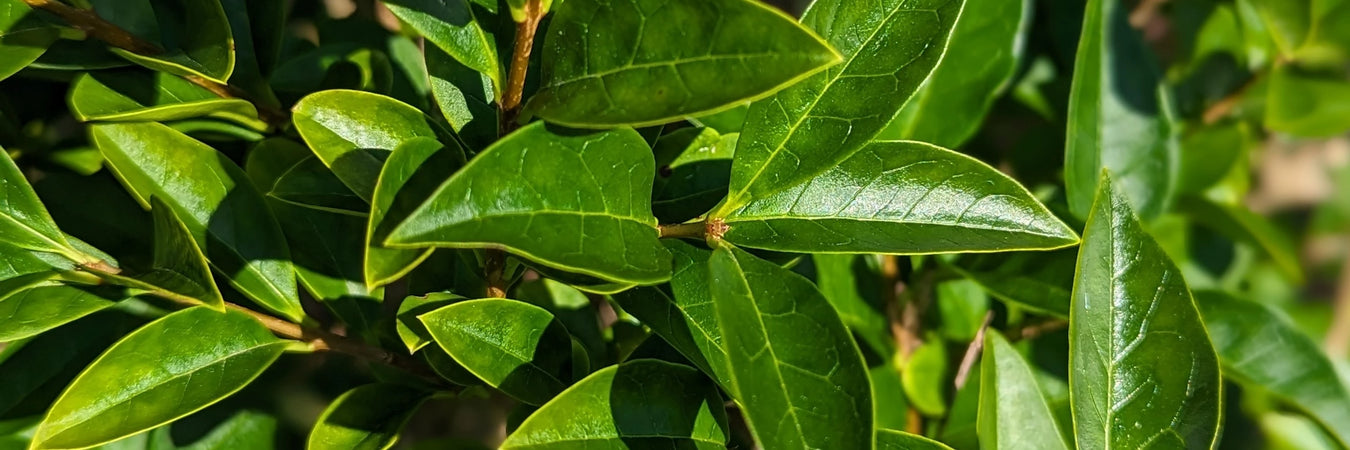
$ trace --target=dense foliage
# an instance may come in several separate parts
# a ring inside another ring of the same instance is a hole
[[[760,0],[423,0],[293,2],[270,0],[0,0],[0,296],[0,449],[433,448],[584,449],[595,448],[933,449],[1344,448],[1350,445],[1350,402],[1345,365],[1350,336],[1350,250],[1350,172],[1344,135],[1350,128],[1350,0],[817,0],[796,17]],[[1311,169],[1282,178],[1265,170],[1296,145],[1325,150]],[[1295,202],[1278,200],[1279,185],[1299,177],[1331,186]]]

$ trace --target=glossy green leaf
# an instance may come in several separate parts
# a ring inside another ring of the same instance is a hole
[[[415,353],[427,345],[434,342],[432,334],[420,320],[419,316],[466,299],[458,295],[447,293],[430,293],[426,295],[406,297],[400,305],[395,318],[396,332],[400,339],[405,345],[410,353]]]
[[[894,355],[894,342],[890,334],[889,323],[880,286],[884,284],[880,272],[880,258],[867,255],[850,255],[816,254],[811,256],[816,272],[815,281],[820,291],[838,313],[842,321],[859,336],[862,342],[867,344],[876,355]]]
[[[740,133],[746,120],[751,102],[747,102],[717,113],[689,118],[690,122],[696,125],[713,129],[722,134]]]
[[[0,4],[0,80],[7,78],[32,63],[45,53],[50,45],[58,40],[58,30],[37,17],[36,13],[21,0],[2,0]]]
[[[978,429],[979,438],[982,449],[1036,450],[1069,449],[1062,439],[1053,415],[1028,365],[1002,335],[996,332],[988,332],[985,337],[981,370],[981,384]]]
[[[1247,155],[1256,143],[1248,124],[1243,122],[1235,122],[1220,124],[1189,130],[1180,142],[1181,155],[1178,188],[1182,193],[1200,193],[1221,182],[1227,176],[1247,162]]]
[[[206,435],[188,445],[178,447],[178,450],[225,450],[234,449],[271,450],[277,439],[277,418],[263,413],[248,410],[244,410],[237,413],[213,429]],[[168,429],[163,427],[156,430],[168,433]]]
[[[1220,377],[1218,361],[1182,275],[1155,240],[1145,232],[1123,192],[1117,191],[1105,175],[1084,232],[1084,241],[1080,249],[1070,317],[1069,380],[1077,445],[1081,448],[1213,448],[1220,421]]]
[[[1020,252],[963,256],[952,268],[978,284],[991,295],[1005,302],[1010,302],[1037,312],[1068,318],[1070,308],[1074,269],[1076,264],[1076,249],[1070,248],[1049,252]]]
[[[94,141],[106,158],[110,167],[137,201],[147,208],[151,196],[161,198],[185,224],[215,270],[230,280],[230,284],[254,301],[291,320],[298,321],[303,315],[298,298],[294,271],[281,229],[267,208],[263,198],[234,163],[212,148],[158,123],[93,124],[90,129]]]
[[[211,270],[199,244],[195,241],[189,228],[177,216],[171,207],[158,197],[151,197],[150,201],[154,224],[154,254],[150,270],[128,277],[114,275],[108,276],[114,280],[131,281],[126,285],[144,288],[181,298],[190,302],[197,302],[221,311],[225,309],[223,297],[212,275]]]
[[[1110,0],[1089,0],[1074,65],[1067,121],[1066,155],[1064,175],[1070,208],[1077,217],[1085,217],[1091,208],[1099,177],[1103,169],[1111,171],[1121,191],[1138,206],[1141,217],[1150,218],[1166,210],[1171,203],[1179,162],[1164,111],[1167,107],[1159,89],[1159,74],[1150,51],[1139,34],[1128,22],[1129,11],[1122,2]]]
[[[616,294],[613,297],[625,311],[635,317],[679,352],[692,364],[705,372],[731,394],[736,392],[727,363],[727,352],[723,346],[724,337],[711,296],[708,261],[712,252],[674,239],[665,243],[674,255],[674,271],[668,289],[660,287],[641,287]]]
[[[653,160],[640,136],[629,128],[598,132],[576,132],[535,123],[520,129],[484,151],[442,185],[434,195],[391,232],[385,244],[396,247],[501,247],[547,266],[618,282],[653,284],[667,280],[670,274],[670,253],[659,243],[656,219],[651,215],[649,193],[654,171]]]
[[[496,105],[497,92],[493,79],[466,66],[434,46],[425,49],[425,61],[430,81],[430,88],[437,105],[454,132],[473,150],[482,150],[498,138],[499,114]]]
[[[977,132],[996,98],[1007,90],[1020,61],[1031,22],[1033,4],[1032,0],[966,0],[965,10],[971,12],[960,16],[952,30],[947,49],[941,61],[925,82],[878,137],[885,140],[896,139],[916,140],[950,148],[959,147]]]
[[[266,328],[245,313],[232,311],[222,313],[199,307],[168,315],[128,335],[92,363],[66,390],[51,408],[34,438],[33,449],[84,448],[130,436],[188,415],[238,391],[255,378],[281,354],[287,343],[274,337]]]
[[[20,278],[0,283],[0,342],[8,342],[33,336],[101,310],[111,307],[128,296],[124,289],[109,287],[89,287],[44,283],[36,285],[26,283]],[[23,286],[22,289],[10,290],[15,285]]]
[[[114,47],[108,48],[113,52],[139,65],[158,71],[162,71],[184,76],[198,76],[225,85],[234,71],[236,60],[234,39],[226,13],[218,0],[151,0],[154,12],[150,20],[159,22],[160,36],[151,36],[152,40],[158,41],[165,52],[157,55],[144,55]],[[104,8],[99,11],[105,11],[112,8]]]
[[[1288,235],[1268,219],[1251,211],[1242,205],[1223,205],[1204,199],[1185,199],[1180,205],[1194,221],[1210,226],[1233,239],[1251,243],[1268,254],[1280,270],[1295,283],[1303,283],[1304,276],[1297,247]]]
[[[477,18],[468,0],[383,0],[384,5],[396,16],[432,43],[461,64],[489,77],[493,85],[501,86],[502,69],[499,64],[495,38],[489,30],[494,28],[490,23],[486,30]]]
[[[22,276],[51,270],[52,266],[36,253],[17,247],[5,242],[0,242],[0,260],[6,263],[0,265],[0,282]]]
[[[653,147],[658,169],[654,183],[652,208],[657,218],[663,223],[682,223],[706,213],[725,197],[727,192],[733,153],[738,138],[737,134],[721,135],[709,128],[685,128],[660,136]]]
[[[259,121],[254,106],[246,100],[235,98],[223,98],[179,76],[163,72],[147,73],[143,70],[89,72],[80,76],[74,82],[69,97],[71,112],[80,121],[166,121],[199,117],[212,117],[228,120],[258,129],[265,129],[265,124]]]
[[[501,449],[534,449],[543,450],[651,448],[724,449],[730,434],[723,402],[715,386],[698,371],[688,367],[656,360],[633,360],[601,370],[582,380],[533,413],[501,445]]]
[[[565,388],[571,356],[570,336],[547,310],[523,302],[503,299],[483,299],[453,303],[419,317],[437,343],[459,363],[492,386],[517,399],[530,404],[543,405]]]
[[[332,311],[348,328],[350,334],[368,337],[375,335],[382,312],[383,288],[368,289],[363,279],[362,252],[364,248],[365,217],[319,210],[278,201],[269,197],[269,205],[287,238],[300,284],[317,300]]]
[[[433,249],[401,249],[385,248],[383,244],[392,230],[402,222],[437,190],[448,175],[456,172],[464,163],[464,151],[452,140],[448,146],[429,138],[415,138],[400,145],[390,154],[382,170],[373,194],[367,230],[364,263],[366,284],[372,287],[387,284],[404,276],[431,253]]]
[[[142,324],[138,319],[114,310],[96,313],[28,339],[10,342],[0,352],[0,418],[33,417],[33,428],[64,387],[77,376],[80,371],[123,335]],[[23,449],[27,448],[28,439],[24,439]]]
[[[753,199],[725,216],[725,240],[743,246],[787,252],[917,254],[951,252],[977,252],[1058,248],[1076,244],[1077,236],[1018,183],[980,161],[954,152],[917,141],[877,142],[863,148],[838,165],[799,185],[773,194]]]
[[[882,429],[878,429],[876,435],[876,449],[881,450],[950,450],[949,446],[922,436],[903,432],[896,430]]]
[[[1299,73],[1296,69],[1282,65],[1273,69],[1267,90],[1264,124],[1268,129],[1304,137],[1329,137],[1341,134],[1350,129],[1350,82],[1343,77],[1321,77]]]
[[[356,194],[367,201],[371,199],[385,159],[400,144],[417,137],[439,138],[437,127],[419,110],[397,100],[377,94],[346,90],[329,90],[315,93],[305,97],[293,107],[293,121],[297,130],[317,156]]]
[[[351,191],[338,177],[315,156],[309,156],[296,163],[274,180],[270,189],[265,192],[266,197],[282,201],[295,206],[314,209],[333,213],[366,217],[369,209],[364,200]]]
[[[717,249],[709,261],[711,291],[727,351],[731,377],[738,393],[737,400],[756,439],[765,448],[871,448],[873,407],[867,372],[857,345],[830,305],[809,281],[779,266],[732,247],[725,246]]]
[[[983,326],[985,317],[990,307],[989,296],[983,288],[970,279],[957,279],[938,282],[934,289],[935,304],[941,323],[939,331],[944,340],[959,342],[969,342],[974,340]]]
[[[801,19],[803,24],[817,32],[844,56],[844,62],[751,105],[738,145],[731,178],[730,197],[721,211],[732,211],[755,199],[764,198],[819,176],[855,153],[885,127],[938,63],[965,0],[927,0],[908,2],[858,2],[850,0],[825,0],[814,3]]]
[[[535,280],[526,280],[514,287],[513,295],[518,299],[546,309],[565,327],[579,349],[574,348],[573,354],[574,358],[586,357],[584,361],[574,361],[574,373],[585,372],[580,375],[572,378],[579,379],[590,373],[591,368],[598,369],[611,364],[614,360],[600,324],[596,319],[601,308],[598,301],[593,303],[591,298],[582,290],[558,280],[542,277]]]
[[[902,384],[909,404],[922,413],[929,416],[942,416],[946,414],[947,405],[944,397],[949,373],[951,372],[944,342],[936,335],[931,335],[920,346],[915,349],[901,370]]]
[[[252,100],[271,107],[280,108],[280,103],[264,75],[275,61],[274,53],[278,51],[281,43],[281,34],[286,31],[286,12],[290,6],[283,3],[260,0],[220,0],[222,7],[226,14],[231,31],[235,52],[235,67],[230,78],[230,84],[247,93]]]
[[[0,241],[13,246],[29,250],[61,254],[77,262],[85,262],[90,258],[81,256],[71,246],[65,236],[59,229],[20,170],[4,149],[0,147]]]
[[[428,393],[396,384],[376,383],[355,388],[338,397],[323,413],[309,435],[307,448],[313,450],[332,449],[385,450],[394,446],[398,440],[401,430],[422,403],[429,398]]]
[[[1302,332],[1286,317],[1266,305],[1234,298],[1222,292],[1196,292],[1196,300],[1224,369],[1224,375],[1264,390],[1310,415],[1344,446],[1350,446],[1350,393],[1337,375],[1337,371],[1319,345]]]
[[[743,102],[767,96],[841,61],[841,57],[816,35],[800,27],[791,18],[767,4],[737,0],[711,0],[606,2],[594,0],[576,0],[564,2],[550,23],[543,51],[541,87],[526,107],[525,114],[533,114],[551,122],[583,127],[652,126],[731,108]]]

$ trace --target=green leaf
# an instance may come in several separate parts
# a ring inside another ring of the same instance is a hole
[[[42,21],[22,0],[0,0],[0,81],[23,69],[43,55],[46,51],[58,38],[58,30]]]
[[[523,302],[503,299],[481,299],[454,303],[419,317],[437,343],[459,363],[492,386],[523,402],[538,405],[546,403],[565,388],[567,368],[571,361],[571,341],[565,329],[547,310]]]
[[[1060,434],[1058,426],[1029,366],[1000,333],[988,332],[984,341],[978,426],[981,448],[988,449],[1030,450],[1069,449]]]
[[[433,46],[425,49],[425,62],[430,80],[430,88],[437,105],[455,133],[473,150],[483,150],[498,138],[499,114],[496,105],[497,92],[492,78],[476,71],[457,61],[449,55]]]
[[[949,446],[922,436],[889,429],[878,429],[876,435],[876,448],[879,450],[950,450]]]
[[[502,449],[566,450],[600,448],[645,448],[724,449],[730,434],[723,402],[715,386],[696,370],[685,366],[649,359],[631,361],[605,368],[582,380],[530,415],[501,445]]]
[[[454,173],[464,165],[464,151],[453,141],[447,146],[430,138],[414,138],[398,146],[389,156],[382,170],[373,194],[367,230],[364,260],[364,279],[367,286],[374,287],[390,283],[404,276],[431,253],[433,249],[401,249],[385,248],[383,244],[393,229],[401,223],[436,191],[448,174]]]
[[[406,346],[410,353],[414,353],[434,341],[432,334],[420,320],[419,316],[466,299],[458,295],[447,293],[432,293],[422,296],[407,296],[400,305],[395,318],[396,332],[400,339]]]
[[[728,355],[730,374],[746,419],[757,441],[766,448],[871,448],[873,411],[870,384],[862,357],[849,332],[830,305],[809,281],[777,265],[730,246],[717,248],[709,261],[711,290]]]
[[[731,177],[730,196],[721,211],[732,211],[755,199],[763,198],[810,180],[840,163],[868,143],[890,121],[938,63],[965,0],[925,0],[909,2],[859,2],[848,0],[824,0],[814,3],[801,19],[803,24],[817,32],[844,56],[844,63],[814,75],[752,105],[739,140]]]
[[[991,295],[1005,302],[1009,302],[1036,312],[1068,318],[1071,302],[1071,293],[1076,262],[1077,249],[1069,248],[1050,252],[1016,252],[995,254],[967,255],[950,267],[978,284]]]
[[[336,213],[278,201],[273,196],[268,203],[287,238],[298,278],[303,287],[346,324],[352,334],[371,338],[379,327],[383,289],[368,289],[363,280],[362,252],[364,248],[365,217]]]
[[[841,56],[817,36],[799,26],[790,17],[764,3],[736,0],[711,0],[606,2],[595,0],[571,0],[562,4],[549,25],[542,62],[542,85],[524,111],[552,122],[581,127],[652,126],[732,108],[743,102],[764,97],[841,61]]]
[[[93,140],[103,153],[110,167],[128,190],[144,207],[148,207],[150,197],[160,197],[185,224],[215,270],[230,280],[230,284],[259,304],[293,321],[299,321],[304,315],[298,299],[294,270],[282,231],[260,195],[237,165],[210,147],[158,123],[127,123],[123,124],[99,124],[89,127]]]
[[[0,353],[0,418],[6,419],[33,416],[33,428],[63,388],[86,366],[120,337],[141,324],[140,320],[113,310],[90,315],[32,338],[8,343]],[[20,449],[27,448],[26,437]]]
[[[162,36],[155,36],[166,52],[152,56],[140,54],[114,47],[108,47],[112,52],[134,63],[154,70],[167,72],[187,77],[198,76],[217,83],[226,84],[235,69],[235,43],[225,11],[218,0],[151,0],[154,11],[152,20],[157,20]],[[108,7],[99,11],[108,11]]]
[[[384,4],[393,14],[459,63],[487,76],[495,86],[502,86],[501,75],[502,70],[499,64],[495,37],[480,24],[468,0],[383,0]]]
[[[694,365],[705,372],[728,392],[734,395],[735,389],[727,363],[727,353],[723,345],[724,337],[711,296],[708,261],[712,252],[678,240],[665,242],[674,256],[674,271],[668,289],[660,287],[641,287],[616,294],[612,297],[628,313],[635,317],[668,343]]]
[[[369,209],[365,201],[354,193],[327,167],[316,156],[308,156],[292,166],[272,183],[272,187],[264,194],[268,197],[299,207],[309,208],[332,213],[366,217]]]
[[[92,262],[74,249],[55,223],[20,170],[4,149],[0,147],[0,242],[28,250],[61,254],[76,262]]]
[[[537,122],[514,132],[484,151],[442,185],[436,193],[389,234],[386,245],[397,247],[443,247],[466,248],[501,247],[549,267],[623,283],[652,284],[668,280],[670,273],[670,253],[659,243],[656,219],[650,214],[650,189],[654,173],[653,160],[640,136],[630,128],[598,132],[580,132],[551,127]]]
[[[39,257],[40,254],[11,245],[5,242],[0,242],[0,260],[6,263],[0,265],[0,282],[26,275],[53,270],[53,266]]]
[[[1269,307],[1255,302],[1235,298],[1220,292],[1196,292],[1196,299],[1226,376],[1236,379],[1247,385],[1257,386],[1283,401],[1309,414],[1344,446],[1350,446],[1350,393],[1337,375],[1336,369],[1317,343],[1295,327],[1288,318]]]
[[[1017,182],[974,158],[927,144],[909,141],[876,142],[860,149],[840,164],[797,186],[752,200],[725,216],[725,240],[748,247],[790,252],[922,254],[952,252],[977,252],[1059,248],[1075,244],[1078,240],[1074,232],[1054,216]]]
[[[201,117],[210,117],[228,120],[260,130],[267,126],[258,120],[258,113],[249,101],[237,98],[223,98],[179,76],[163,72],[147,73],[143,70],[121,70],[92,72],[81,75],[74,81],[69,97],[71,113],[80,121],[165,121]]]
[[[1186,198],[1181,204],[1182,209],[1195,221],[1209,226],[1232,239],[1251,243],[1267,253],[1281,271],[1294,283],[1303,284],[1304,276],[1297,247],[1288,235],[1268,219],[1251,211],[1244,205],[1224,205],[1204,199],[1196,199]]]
[[[927,416],[944,416],[947,408],[944,394],[950,369],[945,344],[937,335],[933,334],[918,347],[914,351],[904,365],[901,372],[903,388],[910,405]]]
[[[1189,130],[1180,142],[1181,156],[1178,183],[1179,192],[1200,194],[1215,185],[1247,163],[1247,156],[1254,145],[1255,138],[1246,122],[1231,122]]]
[[[47,283],[36,285],[30,284],[34,276],[28,276],[28,282],[21,278],[0,283],[0,342],[8,342],[34,336],[85,316],[112,306],[128,297],[124,289],[108,287],[81,287]],[[17,285],[24,288],[10,290]]]
[[[1178,156],[1164,112],[1166,106],[1159,89],[1159,74],[1150,51],[1139,34],[1128,22],[1126,4],[1112,0],[1089,0],[1087,7],[1074,66],[1067,121],[1065,180],[1070,209],[1079,217],[1085,217],[1091,208],[1098,178],[1103,169],[1111,171],[1123,193],[1139,207],[1141,217],[1150,218],[1168,209],[1176,182]]]
[[[130,277],[106,274],[101,276],[123,281],[126,285],[156,291],[161,295],[170,295],[192,302],[200,303],[220,311],[225,309],[223,297],[212,275],[206,258],[187,225],[180,220],[170,206],[158,197],[151,197],[150,201],[154,224],[154,254],[151,270]]]
[[[1300,73],[1287,65],[1279,65],[1273,69],[1267,91],[1264,125],[1271,130],[1302,137],[1332,137],[1350,130],[1350,83],[1344,76],[1332,77],[1321,77]]]
[[[820,291],[838,313],[842,321],[860,337],[876,355],[894,355],[894,347],[881,289],[876,287],[884,285],[880,272],[880,259],[874,256],[858,255],[811,254],[816,273],[815,281]]]
[[[1282,55],[1291,58],[1307,39],[1312,23],[1311,0],[1258,0],[1251,2]]]
[[[1143,448],[1152,445],[1169,448],[1212,448],[1216,442],[1220,416],[1220,373],[1216,356],[1180,271],[1151,236],[1145,232],[1124,195],[1113,187],[1110,178],[1103,176],[1099,193],[1087,220],[1075,279],[1070,324],[1069,379],[1077,445],[1081,448]]]
[[[398,441],[401,430],[423,402],[430,398],[426,392],[395,384],[377,383],[358,387],[340,395],[321,415],[309,435],[307,449],[318,449],[386,450],[390,448]]]
[[[330,90],[314,93],[300,100],[293,109],[293,121],[297,130],[317,156],[357,195],[369,202],[372,197],[385,159],[400,144],[417,137],[439,138],[438,127],[419,110],[397,100],[377,94],[346,90]]]
[[[213,429],[205,436],[186,446],[178,447],[178,450],[210,450],[247,449],[270,450],[277,439],[277,418],[269,415],[248,410],[244,410],[237,413]],[[166,427],[158,430],[169,431]]]
[[[286,15],[289,5],[263,0],[219,0],[227,16],[236,55],[236,64],[229,83],[247,93],[252,100],[279,109],[280,103],[264,75],[275,61],[275,52],[279,50],[281,36],[286,30]]]
[[[255,378],[279,356],[288,344],[276,338],[263,326],[245,313],[234,311],[222,313],[198,306],[166,316],[128,335],[92,363],[65,391],[52,407],[34,437],[33,449],[83,448],[109,442],[154,428],[197,411],[236,392]]]
[[[896,139],[916,140],[950,148],[959,147],[977,132],[996,98],[1008,89],[1022,56],[1032,17],[1033,2],[1029,0],[966,0],[965,10],[972,12],[960,15],[952,31],[945,55],[920,88],[878,137],[885,140]]]
[[[659,173],[655,179],[652,197],[654,214],[663,223],[681,223],[704,214],[713,208],[726,196],[732,161],[738,134],[719,135],[716,131],[708,128],[685,128],[661,135],[653,147]]]

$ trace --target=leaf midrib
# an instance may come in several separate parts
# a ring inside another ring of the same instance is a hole
[[[779,215],[757,216],[745,216],[731,215],[724,220],[726,224],[730,225],[736,222],[746,222],[778,220],[822,221],[831,220],[880,223],[903,225],[918,225],[941,226],[977,230],[1013,232],[1050,238],[1072,239],[1064,236],[1006,228],[975,226],[964,223],[943,223],[927,221],[897,220],[887,220],[871,218],[862,218],[831,216],[797,216]]]
[[[602,78],[627,71],[670,66],[674,66],[698,62],[740,59],[765,58],[771,58],[776,56],[785,57],[796,55],[810,55],[804,52],[783,53],[771,52],[755,52],[740,54],[712,54],[672,59],[668,60],[625,65],[593,73],[587,73],[580,76],[558,81],[542,87],[542,89],[554,89],[570,84],[592,79]],[[807,56],[801,59],[812,59]]]

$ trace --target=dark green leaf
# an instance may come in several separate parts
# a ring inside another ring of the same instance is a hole
[[[881,294],[883,281],[880,272],[880,259],[875,256],[853,255],[816,254],[811,257],[817,274],[815,280],[820,291],[838,313],[842,321],[859,336],[876,355],[890,355],[894,353],[894,347],[889,330],[889,322]]]
[[[1350,82],[1343,76],[1331,78],[1303,74],[1286,65],[1281,65],[1273,69],[1267,90],[1264,124],[1268,129],[1304,137],[1329,137],[1341,134],[1350,129]]]
[[[299,207],[309,208],[332,213],[366,217],[369,208],[363,199],[354,193],[327,167],[316,157],[310,156],[293,165],[272,183],[272,187],[264,194],[268,197]]]
[[[289,6],[283,2],[260,0],[220,0],[227,17],[236,54],[236,64],[229,83],[247,93],[250,99],[271,107],[279,107],[280,103],[264,75],[264,58],[268,69],[274,61],[272,55],[280,44],[280,34],[285,27],[285,14]]]
[[[533,413],[501,445],[502,449],[566,450],[600,448],[647,448],[718,449],[725,448],[729,433],[725,408],[716,387],[697,371],[689,367],[655,360],[636,360],[605,368],[582,380]]]
[[[468,67],[433,46],[425,49],[425,61],[430,79],[430,88],[439,109],[457,135],[473,150],[482,150],[498,138],[499,118],[496,102],[497,91],[491,78]]]
[[[484,29],[467,0],[383,0],[384,5],[394,14],[428,40],[461,64],[489,77],[493,85],[501,86],[501,69],[499,64],[495,38],[492,33]]]
[[[726,246],[717,249],[709,261],[712,296],[724,337],[731,376],[747,421],[757,440],[765,448],[870,448],[873,411],[870,384],[861,355],[849,332],[830,305],[809,281],[779,266],[732,247]]]
[[[1099,193],[1088,219],[1079,256],[1070,317],[1070,385],[1077,444],[1081,448],[1212,448],[1216,443],[1220,414],[1220,373],[1216,356],[1180,271],[1153,238],[1144,231],[1123,192],[1115,190],[1110,179],[1103,176]]]
[[[293,321],[299,321],[303,315],[297,295],[294,270],[282,231],[269,211],[262,197],[239,168],[230,160],[210,147],[158,123],[127,123],[123,124],[100,124],[90,127],[93,139],[120,180],[143,207],[148,207],[151,196],[161,198],[185,224],[215,270],[229,279],[231,284],[251,299]]]
[[[223,423],[215,427],[205,436],[197,440],[190,445],[178,447],[178,450],[229,450],[234,449],[271,450],[276,440],[277,424],[277,418],[266,414],[246,410],[235,414]],[[168,432],[168,428],[160,428],[156,431],[162,430]]]
[[[371,199],[385,159],[400,144],[417,137],[439,138],[437,127],[418,109],[388,97],[360,91],[330,90],[311,94],[295,105],[293,120],[297,130],[315,153],[353,192],[367,201]]]
[[[70,381],[101,353],[124,334],[140,325],[139,320],[113,310],[90,315],[32,338],[8,343],[0,354],[0,420],[40,415],[46,410]],[[33,423],[35,429],[40,417],[35,417]]]
[[[178,76],[163,72],[147,73],[143,70],[93,72],[82,75],[75,80],[68,98],[72,114],[81,121],[165,121],[199,117],[213,117],[235,122],[258,129],[265,129],[266,125],[259,121],[254,106],[246,100],[235,98],[222,98],[211,92]]]
[[[963,256],[952,268],[977,283],[991,295],[1005,302],[1010,302],[1037,312],[1068,318],[1071,301],[1071,294],[1077,250],[1071,248],[1049,252],[1016,252],[1012,253]]]
[[[1077,217],[1085,217],[1091,208],[1099,175],[1103,169],[1110,170],[1117,181],[1120,190],[1139,206],[1140,215],[1149,219],[1168,209],[1172,199],[1178,163],[1175,147],[1164,111],[1166,107],[1159,90],[1159,75],[1150,51],[1139,34],[1129,23],[1127,5],[1115,0],[1089,0],[1086,10],[1074,68],[1067,121],[1065,179],[1070,208]]]
[[[1018,450],[1023,449],[1034,450],[1069,449],[1060,434],[1053,415],[1028,365],[1002,335],[996,332],[988,332],[985,337],[981,373],[980,403],[978,425],[981,448]]]
[[[61,254],[77,262],[91,262],[89,257],[81,255],[71,245],[55,223],[20,170],[4,149],[0,147],[0,242],[28,250]]]
[[[425,392],[395,384],[377,383],[355,388],[338,397],[323,413],[309,435],[307,449],[318,449],[386,450],[390,448],[398,441],[401,430],[422,403],[430,397]]]
[[[649,192],[654,171],[653,160],[640,136],[630,129],[583,133],[550,127],[538,122],[520,129],[484,151],[442,185],[438,191],[391,233],[386,244],[398,247],[502,247],[546,266],[618,282],[650,284],[667,280],[670,274],[670,254],[659,242],[655,218],[651,215]]]
[[[165,53],[149,56],[110,46],[111,51],[135,63],[157,71],[163,71],[187,77],[198,76],[222,84],[227,83],[235,68],[235,44],[228,19],[219,0],[150,0],[154,13],[148,20],[157,22],[161,36],[152,36],[164,46]],[[99,11],[108,11],[114,8],[104,8]],[[120,4],[115,8],[125,8]]]
[[[464,163],[464,151],[452,140],[448,146],[429,138],[415,138],[399,145],[389,156],[380,174],[372,199],[367,231],[364,261],[365,284],[371,287],[387,284],[403,277],[430,254],[433,249],[393,249],[382,246],[390,232],[433,194],[449,174],[456,172]]]
[[[659,136],[653,148],[659,173],[655,179],[653,193],[653,212],[662,223],[681,223],[706,213],[726,196],[733,156],[738,134],[720,135],[715,131],[707,128],[687,128]]]
[[[721,211],[732,211],[755,199],[766,197],[816,177],[855,153],[883,129],[938,63],[965,0],[926,0],[910,2],[859,2],[848,0],[824,0],[814,3],[802,18],[802,23],[817,32],[845,56],[844,62],[751,105],[738,145],[733,166],[729,199]]]
[[[124,290],[117,288],[82,287],[54,284],[49,282],[33,285],[40,275],[31,275],[26,277],[13,279],[0,284],[0,342],[8,342],[33,336],[106,308],[128,297]]]
[[[194,239],[189,228],[177,216],[170,206],[158,197],[151,197],[150,201],[154,223],[154,253],[152,265],[149,271],[129,277],[118,275],[104,275],[116,280],[121,280],[130,286],[143,288],[158,292],[162,295],[171,295],[192,302],[197,302],[221,311],[225,308],[222,295],[212,276],[208,263],[199,245]]]
[[[432,335],[418,317],[425,314],[466,299],[462,296],[446,293],[432,293],[422,296],[407,296],[400,305],[396,317],[396,332],[411,354],[435,341]]]
[[[1225,375],[1265,390],[1274,396],[1308,413],[1344,446],[1350,446],[1350,395],[1332,363],[1316,343],[1292,324],[1287,317],[1268,307],[1258,303],[1237,299],[1221,292],[1198,292],[1195,297],[1204,318],[1211,339],[1223,365]]]
[[[1033,0],[966,0],[965,13],[958,17],[942,60],[921,87],[877,139],[902,139],[922,141],[949,148],[959,147],[977,132],[997,96],[1007,89],[1019,64],[1031,22]]]
[[[362,253],[364,246],[365,217],[329,212],[282,202],[271,198],[269,205],[286,235],[300,282],[314,297],[326,306],[347,325],[353,334],[370,337],[376,328],[381,311],[382,288],[368,289],[363,280]]]
[[[190,414],[236,392],[255,378],[281,354],[287,343],[274,337],[268,330],[245,313],[233,311],[222,313],[198,307],[171,314],[132,333],[113,346],[83,372],[66,390],[53,406],[34,437],[33,449],[82,448],[108,442],[139,433]]]
[[[950,447],[942,443],[924,437],[895,430],[883,429],[878,429],[876,435],[876,448],[879,450],[950,450]]]
[[[1297,247],[1287,234],[1266,218],[1251,211],[1242,205],[1223,205],[1204,199],[1195,199],[1187,198],[1181,203],[1182,209],[1196,221],[1210,226],[1233,239],[1251,243],[1267,253],[1285,275],[1294,283],[1302,283],[1304,277]]]
[[[503,299],[481,299],[454,303],[419,317],[437,343],[459,363],[492,386],[526,403],[542,405],[565,388],[566,368],[571,360],[571,341],[562,325],[546,310],[523,302]]]
[[[652,126],[731,108],[741,103],[763,97],[840,62],[842,58],[824,41],[766,3],[736,0],[710,0],[605,2],[596,0],[573,0],[563,3],[549,25],[542,62],[543,84],[524,112],[552,122],[585,127]]]
[[[0,80],[7,78],[37,60],[58,38],[58,30],[42,21],[22,0],[0,0]]]
[[[876,142],[860,149],[840,164],[793,188],[753,199],[725,216],[725,240],[749,247],[788,252],[917,254],[949,252],[970,252],[1060,248],[1077,243],[1076,235],[1018,183],[980,161],[958,153],[919,142]]]

